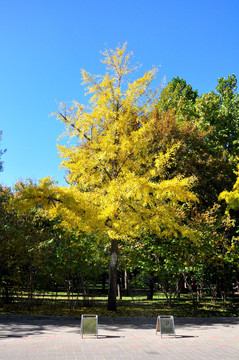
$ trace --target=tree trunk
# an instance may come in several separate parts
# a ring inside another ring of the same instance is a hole
[[[35,280],[35,276],[36,270],[35,272],[33,268],[32,270],[32,266],[30,266],[30,277],[29,279],[30,283],[28,298],[28,311],[31,311],[33,308],[33,296],[35,284],[34,285]]]
[[[125,296],[128,296],[129,295],[128,280],[128,273],[126,269],[124,272],[124,282]]]
[[[118,240],[113,239],[111,242],[111,256],[109,272],[109,284],[108,303],[108,310],[115,311],[117,310],[116,298],[117,296],[117,274],[118,254]]]
[[[107,277],[105,273],[101,275],[103,276],[101,278],[102,284],[102,293],[105,293],[106,277]]]
[[[122,300],[121,286],[119,282],[117,285],[118,297],[119,300]]]
[[[154,279],[152,275],[148,281],[148,287],[147,296],[147,300],[153,300],[154,290]]]
[[[4,293],[4,304],[8,304],[10,303],[10,299],[9,292],[8,284],[7,283],[4,287],[5,292]]]

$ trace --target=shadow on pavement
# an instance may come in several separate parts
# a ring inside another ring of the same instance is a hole
[[[23,337],[35,335],[41,335],[47,333],[57,334],[59,332],[64,331],[68,333],[79,334],[80,336],[80,318],[52,317],[14,316],[0,315],[0,339],[4,338]],[[112,334],[113,335],[102,335],[106,338],[123,337],[121,336],[113,336],[114,332],[120,332],[125,330],[136,329],[146,330],[150,329],[154,330],[156,326],[156,317],[154,318],[99,318],[99,329],[101,329]],[[176,334],[182,327],[185,331],[191,327],[196,328],[217,326],[218,324],[228,327],[239,324],[239,318],[174,318],[175,322]],[[181,337],[193,337],[185,335]]]
[[[176,335],[176,338],[198,338],[198,336],[194,336],[182,335]]]

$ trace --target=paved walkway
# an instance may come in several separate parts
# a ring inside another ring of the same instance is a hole
[[[155,360],[184,360],[211,360],[215,359],[222,360],[239,359],[239,318],[218,318],[202,319],[175,318],[176,337],[163,335],[163,338],[155,334],[156,318],[143,319],[117,318],[111,319],[99,318],[99,339],[91,336],[82,339],[80,333],[80,319],[56,318],[4,316],[0,316],[0,360],[121,360]]]

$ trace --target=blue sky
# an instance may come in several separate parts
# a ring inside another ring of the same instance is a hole
[[[140,72],[149,70],[153,65],[160,66],[158,84],[166,77],[167,82],[178,76],[183,78],[202,94],[214,90],[219,77],[226,77],[234,72],[239,79],[239,0],[167,0],[77,0],[0,0],[0,128],[3,132],[0,148],[8,148],[3,157],[4,170],[0,175],[0,184],[11,186],[19,179],[32,178],[36,180],[50,175],[64,185],[64,170],[59,170],[60,160],[57,154],[56,140],[65,128],[50,113],[57,111],[59,101],[69,102],[74,99],[84,104],[87,100],[84,96],[84,89],[81,84],[81,68],[95,74],[104,74],[104,66],[100,62],[101,56],[100,52],[106,48],[113,48],[127,41],[127,50],[133,51],[136,63],[142,64]]]

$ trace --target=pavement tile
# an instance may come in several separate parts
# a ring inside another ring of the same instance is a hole
[[[155,335],[156,318],[143,319],[129,318],[99,318],[99,338],[92,336],[81,338],[80,331],[80,319],[74,318],[29,317],[17,316],[0,316],[0,360],[136,360],[159,359],[182,360],[186,359],[203,360],[239,360],[239,318],[213,318],[207,319],[199,318],[175,318],[176,337]]]

